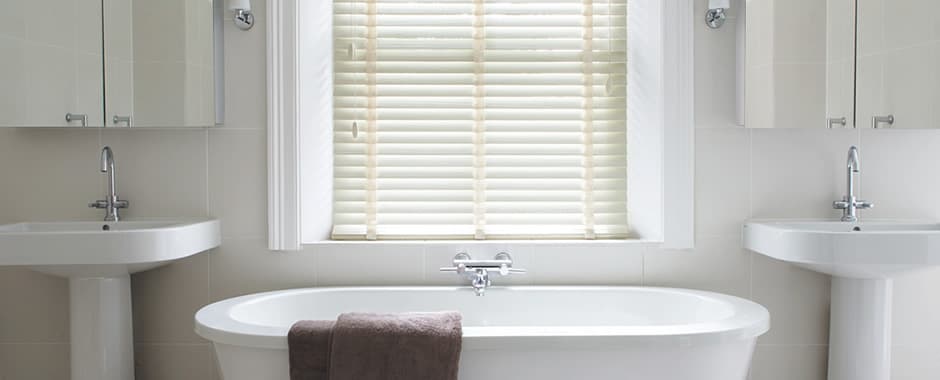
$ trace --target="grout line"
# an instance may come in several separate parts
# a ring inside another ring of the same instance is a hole
[[[650,247],[643,247],[641,255],[641,272],[640,285],[645,286],[647,281],[646,276],[647,268],[646,261],[647,255],[651,249]]]
[[[27,346],[42,346],[46,345],[50,346],[57,345],[70,345],[69,341],[59,342],[54,341],[52,342],[0,342],[0,346],[18,346],[22,345]]]
[[[753,130],[748,129],[746,133],[748,169],[748,214],[747,212],[748,218],[753,218],[754,184],[754,175],[753,136]],[[749,277],[748,284],[748,294],[750,299],[754,300],[754,252],[748,251],[749,255],[748,260]],[[746,250],[744,247],[744,241],[743,230],[739,235],[740,245]]]
[[[422,254],[422,268],[423,266],[422,275],[422,284],[427,286],[429,275],[429,271],[430,271],[429,267],[428,256],[428,248],[425,244],[421,246]]]
[[[204,144],[205,150],[204,148],[205,168],[204,174],[205,192],[205,214],[208,218],[211,208],[210,203],[211,202],[210,195],[210,174],[211,176],[210,167],[210,136],[209,131],[207,128],[204,132],[204,138],[205,136]]]
[[[789,344],[757,343],[757,346],[768,347],[825,347],[830,346],[827,344],[820,344],[816,343],[812,344]]]
[[[313,275],[313,287],[317,288],[321,287],[321,277],[320,273],[321,265],[320,266],[321,260],[321,248],[316,246],[310,245],[310,246],[303,244],[301,248],[303,252],[309,249],[313,255],[313,266],[314,270],[312,271]],[[267,252],[270,253],[270,251]]]
[[[134,342],[133,345],[136,346],[162,347],[202,347],[211,346],[213,342],[197,343],[186,343],[156,342]]]

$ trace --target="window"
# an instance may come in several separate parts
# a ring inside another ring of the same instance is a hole
[[[334,0],[333,239],[358,240],[395,239],[612,239],[629,237],[627,210],[627,157],[626,80],[627,33],[626,0]]]

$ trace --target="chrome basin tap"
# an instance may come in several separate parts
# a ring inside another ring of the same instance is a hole
[[[854,192],[855,188],[854,175],[860,172],[860,167],[859,152],[857,146],[851,146],[849,150],[846,167],[847,183],[847,190],[842,200],[833,202],[833,208],[843,210],[843,215],[841,220],[845,222],[858,222],[857,210],[862,209],[868,209],[874,207],[873,203],[856,199]]]
[[[503,276],[507,276],[511,274],[525,274],[526,270],[512,268],[513,261],[510,255],[504,252],[498,253],[493,260],[473,260],[469,254],[461,252],[454,257],[453,263],[453,267],[440,268],[441,272],[455,272],[464,277],[470,280],[476,296],[483,296],[487,288],[492,285],[489,274],[492,272]]]
[[[115,171],[114,156],[110,147],[106,146],[101,150],[100,163],[100,171],[108,175],[108,192],[105,200],[99,200],[89,203],[88,207],[106,210],[106,215],[103,221],[120,221],[119,209],[125,208],[129,207],[129,202],[125,200],[120,200],[116,192],[115,179]]]

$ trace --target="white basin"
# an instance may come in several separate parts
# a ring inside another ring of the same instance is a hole
[[[747,249],[818,272],[840,277],[864,279],[889,278],[940,264],[940,224],[934,223],[895,221],[867,221],[855,223],[832,221],[752,221],[744,225],[744,242]]]
[[[0,266],[24,266],[40,272],[70,278],[71,380],[132,380],[134,376],[130,274],[149,269],[220,246],[220,221],[207,219],[178,219],[145,221],[22,223],[0,226]]]
[[[940,224],[928,222],[894,221],[875,221],[853,222],[827,221],[766,220],[747,222],[744,227],[744,246],[752,251],[814,271],[832,275],[829,352],[829,380],[889,380],[891,359],[891,314],[893,290],[892,278],[940,264]]]
[[[170,220],[103,222],[77,222],[21,223],[0,226],[0,266],[27,266],[37,271],[58,276],[78,278],[97,277],[116,277],[149,269],[220,246],[219,220],[199,219]]]

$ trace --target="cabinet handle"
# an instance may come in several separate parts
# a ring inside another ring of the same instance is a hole
[[[126,126],[129,127],[131,126],[131,117],[129,116],[121,116],[115,115],[113,118],[113,124],[118,125],[122,123],[126,123]]]
[[[827,125],[828,129],[832,129],[835,124],[839,124],[840,125],[844,128],[847,124],[847,120],[844,116],[840,118],[828,118],[827,121]]]
[[[895,117],[891,114],[884,116],[874,116],[872,119],[872,128],[876,129],[880,127],[880,124],[884,123],[888,125],[889,127],[893,125],[895,121]]]
[[[70,123],[74,121],[80,121],[82,127],[86,127],[87,125],[87,115],[85,114],[79,114],[67,113],[65,117],[66,123]]]

